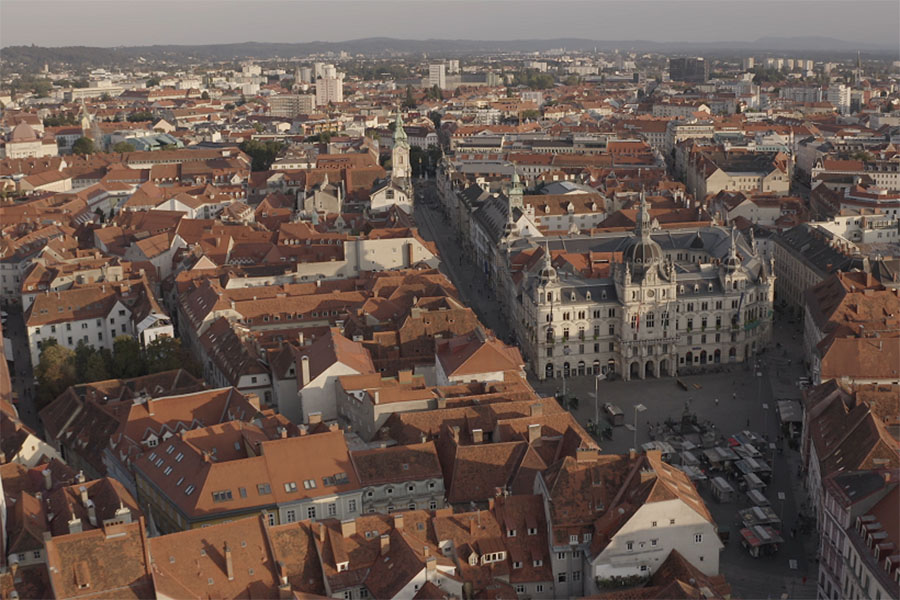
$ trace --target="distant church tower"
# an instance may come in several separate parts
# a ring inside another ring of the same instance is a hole
[[[400,112],[398,111],[395,123],[395,128],[393,142],[391,165],[391,180],[399,185],[406,185],[411,176],[410,160],[409,155],[410,151],[410,147],[406,133],[403,124]]]
[[[83,98],[82,97],[81,102],[80,124],[82,131],[82,135],[92,140],[97,150],[102,152],[103,148],[103,135],[95,118],[89,114]]]

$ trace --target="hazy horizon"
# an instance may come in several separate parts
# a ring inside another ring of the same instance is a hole
[[[0,42],[1,46],[31,45],[51,47],[70,46],[97,46],[198,45],[250,42],[300,43],[305,42],[340,42],[379,36],[416,40],[440,39],[472,41],[577,38],[612,42],[638,40],[675,43],[694,42],[751,42],[764,37],[825,37],[852,43],[900,47],[900,3],[893,0],[864,0],[849,2],[803,0],[761,1],[750,4],[736,0],[636,0],[535,2],[450,0],[442,3],[421,1],[340,0],[305,2],[289,0],[199,0],[140,2],[132,0],[3,0],[0,4]]]

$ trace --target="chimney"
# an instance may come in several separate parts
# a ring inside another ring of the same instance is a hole
[[[132,523],[132,518],[131,511],[123,505],[121,501],[119,507],[115,512],[115,520],[124,523]]]
[[[439,396],[436,401],[436,408],[441,409],[445,409],[446,407],[446,398],[442,396]]]
[[[305,345],[304,333],[301,330],[298,335],[299,346],[302,347]]]
[[[68,521],[68,529],[70,534],[75,533],[80,533],[83,531],[82,524],[81,520],[77,517]]]
[[[629,452],[628,457],[629,455],[629,460],[633,460],[636,458],[637,454],[635,449],[633,448],[631,448],[630,450],[629,448]]]
[[[426,578],[434,576],[436,572],[436,558],[433,556],[429,556],[426,552]],[[427,553],[427,546],[425,549]]]
[[[79,471],[76,476],[76,482],[80,484],[84,484],[86,480],[84,474],[82,470],[79,470]]]
[[[428,557],[430,556],[430,551],[428,546],[426,545],[424,546],[423,547],[423,556]]]
[[[398,382],[401,384],[412,384],[412,370],[402,370],[398,372]]]
[[[451,429],[451,435],[454,441],[458,443],[459,441],[460,426],[452,426]]]
[[[542,430],[541,424],[528,424],[528,443],[533,445],[540,439]]]
[[[373,403],[377,405],[378,405],[380,401],[380,394],[379,390],[375,390],[373,394]]]
[[[224,551],[226,565],[226,569],[227,577],[229,581],[234,581],[234,569],[232,553],[230,547],[226,541]]]
[[[356,534],[356,523],[355,519],[341,520],[341,531],[342,537],[346,538]]]
[[[92,500],[88,500],[87,503],[88,520],[91,526],[97,527],[98,521],[97,522],[96,508],[94,503]]]
[[[479,428],[476,428],[471,431],[474,444],[479,444],[483,443],[483,430]]]
[[[279,572],[279,577],[278,596],[279,600],[293,600],[294,595],[287,577],[287,572],[283,562],[278,562]]]
[[[398,530],[402,530],[404,525],[404,519],[402,514],[395,514],[394,517],[394,528]]]
[[[538,402],[530,405],[530,416],[535,417],[543,416],[543,407],[542,403]]]
[[[302,384],[304,388],[308,384],[310,380],[309,359],[308,355],[304,355],[301,359]]]
[[[43,470],[43,474],[44,484],[45,490],[49,491],[52,487],[52,471],[48,468]]]
[[[324,543],[326,540],[326,530],[325,526],[321,523],[316,523],[317,529],[317,535],[320,542]]]
[[[80,499],[82,504],[86,509],[88,505],[89,500],[88,493],[86,486],[82,485],[79,487]]]
[[[380,536],[380,552],[381,556],[386,556],[390,549],[390,537],[387,533]]]
[[[311,425],[317,424],[322,422],[322,412],[311,412],[308,416],[308,424]]]

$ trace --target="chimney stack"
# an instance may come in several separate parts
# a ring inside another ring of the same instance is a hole
[[[80,519],[76,517],[68,521],[68,529],[70,534],[75,533],[81,533],[83,530],[82,523]]]
[[[381,556],[386,556],[390,549],[390,537],[387,533],[380,536],[380,552]]]
[[[346,538],[356,534],[356,523],[355,519],[341,520],[341,531],[342,537]]]
[[[85,485],[82,485],[79,487],[80,499],[83,507],[86,509],[88,505],[89,498],[87,489]]]
[[[394,528],[398,530],[402,530],[404,526],[404,519],[402,514],[395,514],[394,517]]]
[[[322,422],[322,412],[311,412],[308,416],[308,424],[311,425],[317,424]]]
[[[309,359],[308,355],[304,355],[301,359],[301,365],[302,383],[303,387],[309,384],[310,380]]]
[[[479,428],[472,429],[472,438],[474,444],[483,444],[483,430]]]
[[[277,565],[279,576],[279,584],[278,588],[279,594],[279,600],[289,600],[294,598],[294,596],[288,579],[287,570],[283,562],[279,561]]]
[[[44,484],[45,490],[49,491],[52,487],[52,471],[48,468],[43,470],[43,474]]]
[[[530,406],[530,416],[535,417],[543,416],[543,406],[541,402],[536,402]]]
[[[320,542],[324,543],[326,540],[326,530],[325,526],[321,523],[316,523],[317,531],[317,535]]]
[[[226,542],[224,550],[226,566],[227,577],[229,581],[234,581],[234,570],[232,552],[227,542]]]
[[[91,500],[87,500],[87,504],[88,520],[91,526],[96,527],[98,526],[95,503]]]
[[[534,424],[528,424],[528,443],[533,445],[540,439],[542,430],[541,424],[538,423]]]
[[[82,470],[79,470],[79,471],[76,476],[76,482],[80,484],[84,484],[86,480],[84,474]]]

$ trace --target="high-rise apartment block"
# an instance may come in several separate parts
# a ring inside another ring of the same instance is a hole
[[[669,62],[669,71],[671,80],[685,82],[706,82],[709,78],[709,66],[705,59],[698,57],[679,57],[677,58],[671,58]]]
[[[433,64],[429,65],[428,87],[432,87],[436,85],[441,89],[446,89],[446,65],[442,63],[439,64]]]

